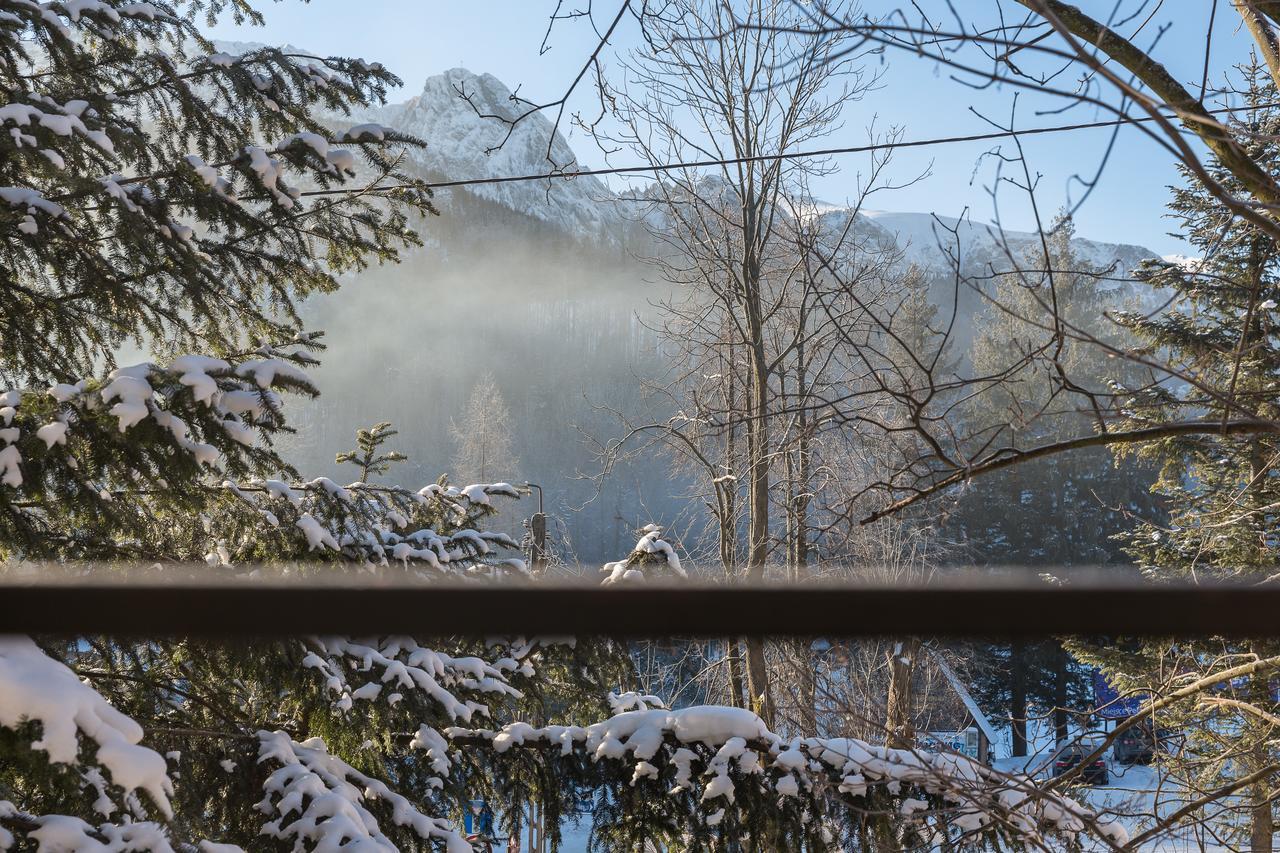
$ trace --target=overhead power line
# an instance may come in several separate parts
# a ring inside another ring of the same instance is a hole
[[[854,154],[971,142],[978,142],[1120,126],[1155,121],[1154,117],[1148,116],[1013,130],[1007,130],[915,140],[899,140],[861,145],[726,158],[573,170],[561,170],[532,174],[487,177],[382,186],[378,190],[418,188],[442,189],[559,179],[569,180],[581,177],[632,174],[661,173],[686,169]],[[1249,107],[1228,107],[1206,110],[1210,114],[1250,111],[1279,106],[1279,102]],[[303,195],[333,195],[352,191],[341,189],[309,191]]]

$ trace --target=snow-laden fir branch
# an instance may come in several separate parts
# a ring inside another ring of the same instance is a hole
[[[0,5],[0,245],[0,330],[0,383],[24,379],[60,382],[110,360],[125,339],[162,338],[196,351],[235,352],[252,339],[287,337],[297,326],[294,300],[311,292],[336,288],[337,275],[375,261],[394,260],[401,249],[421,244],[411,220],[433,212],[429,189],[397,167],[404,149],[425,143],[378,124],[322,120],[381,103],[398,79],[379,64],[348,57],[319,57],[267,46],[236,57],[214,52],[194,22],[227,0],[159,0],[153,3],[116,0],[3,0]],[[303,195],[317,188],[333,193],[321,199]]]
[[[535,727],[519,721],[499,730],[451,728],[444,733],[456,744],[489,744],[500,753],[519,748],[541,748],[567,758],[576,754],[598,764],[612,764],[631,776],[627,786],[643,785],[650,795],[671,797],[671,810],[692,809],[691,820],[710,828],[721,824],[740,798],[792,798],[833,796],[851,805],[877,791],[899,798],[898,811],[909,822],[917,812],[947,813],[949,828],[963,836],[1001,827],[1022,843],[1043,843],[1045,832],[1072,842],[1083,833],[1096,833],[1116,846],[1127,842],[1126,828],[1065,796],[1043,794],[1031,777],[1001,773],[962,755],[893,748],[852,738],[795,737],[787,740],[771,732],[757,715],[745,708],[698,706],[669,710],[645,696],[642,702],[632,696],[615,704],[615,710],[635,705],[593,725]],[[805,819],[816,824],[826,820],[821,810],[809,810]]]

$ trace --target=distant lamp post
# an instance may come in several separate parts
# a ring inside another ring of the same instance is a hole
[[[532,550],[531,554],[532,570],[536,573],[540,573],[545,570],[548,562],[547,541],[546,537],[547,529],[546,517],[544,511],[543,488],[537,484],[526,482],[525,487],[531,491],[537,489],[538,509],[529,522],[532,541]]]

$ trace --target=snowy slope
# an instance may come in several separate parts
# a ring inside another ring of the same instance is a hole
[[[1006,230],[1002,234],[992,225],[976,220],[933,215],[924,213],[873,211],[866,210],[860,214],[894,240],[906,251],[906,261],[928,268],[943,270],[951,268],[942,250],[954,246],[953,228],[959,237],[962,265],[967,270],[994,268],[998,270],[1010,268],[1004,243],[1018,260],[1028,251],[1039,251],[1039,239],[1034,233]],[[1136,245],[1101,242],[1077,237],[1072,242],[1073,250],[1082,264],[1097,268],[1106,268],[1116,263],[1116,275],[1125,275],[1144,259],[1158,257],[1157,253]],[[830,215],[840,216],[840,211],[833,211]]]

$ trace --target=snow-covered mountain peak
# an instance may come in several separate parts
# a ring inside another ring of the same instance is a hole
[[[576,168],[577,160],[569,144],[544,113],[538,111],[516,121],[529,107],[513,97],[512,90],[491,74],[478,74],[464,68],[454,68],[426,79],[420,94],[400,104],[387,105],[376,112],[376,120],[428,141],[427,150],[412,152],[415,163],[430,179],[449,180],[540,174]],[[606,202],[614,196],[596,177],[472,185],[467,191],[592,240],[616,225],[616,215]]]
[[[409,151],[413,163],[427,180],[446,181],[533,175],[572,170],[579,165],[573,149],[545,112],[533,112],[496,76],[456,66],[426,79],[419,94],[405,101],[338,118],[344,125],[354,121],[377,121],[424,139],[428,147]],[[589,176],[469,185],[464,191],[545,223],[574,239],[591,243],[621,243],[638,227],[633,210],[622,211],[616,194],[601,180]],[[946,253],[958,236],[965,269],[1008,269],[1007,250],[1018,257],[1038,246],[1036,235],[1006,229],[1002,236],[994,226],[973,218],[862,209],[856,229],[866,239],[894,240],[904,251],[907,262],[946,273],[950,266]],[[1116,277],[1126,276],[1140,261],[1157,255],[1144,247],[1100,242],[1077,237],[1071,242],[1079,259],[1095,267],[1114,267]],[[848,207],[813,199],[803,213],[818,216],[836,227],[852,213]],[[236,55],[261,46],[254,43],[214,42],[217,49]],[[643,189],[623,192],[622,199],[646,198],[651,194]],[[719,178],[711,174],[706,181],[711,192]],[[441,191],[441,199],[447,206],[449,191]]]
[[[416,105],[421,101],[425,109],[452,112],[450,105],[453,100],[470,98],[475,105],[473,111],[501,116],[512,121],[523,112],[519,102],[513,99],[513,92],[491,73],[475,73],[463,67],[455,67],[426,79],[421,94],[410,99],[404,106]],[[567,155],[572,158],[572,151]]]

